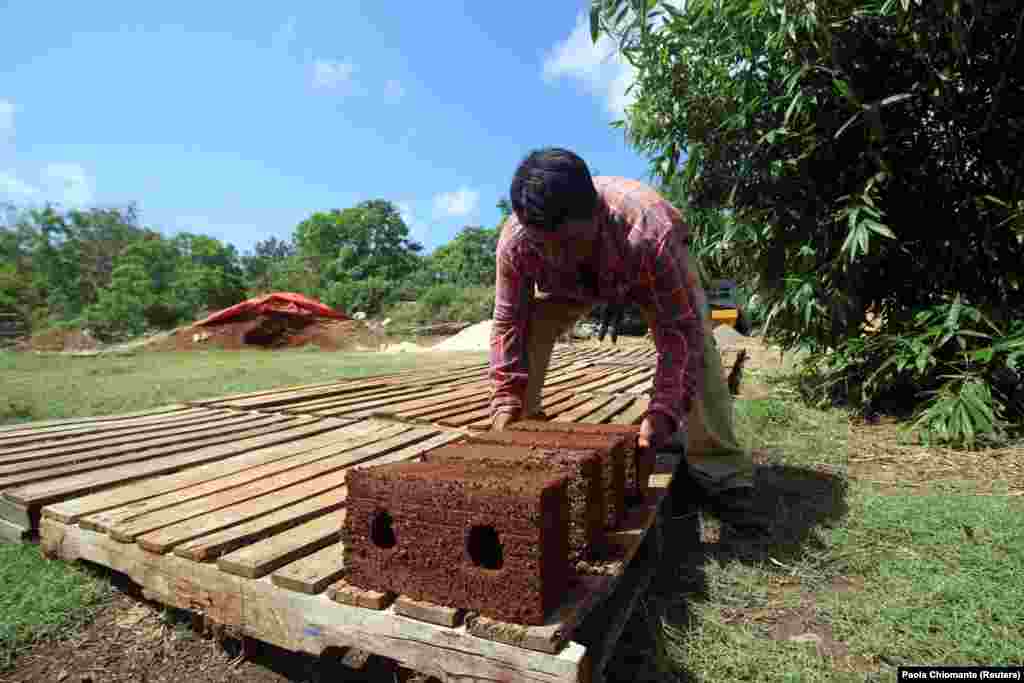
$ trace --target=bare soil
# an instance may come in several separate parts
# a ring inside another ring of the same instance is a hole
[[[148,351],[185,351],[217,349],[238,350],[251,348],[280,349],[315,346],[324,351],[376,350],[383,341],[383,335],[373,331],[363,321],[351,320],[309,319],[296,316],[278,315],[262,315],[247,319],[215,325],[191,326],[180,329],[171,337],[147,346]]]

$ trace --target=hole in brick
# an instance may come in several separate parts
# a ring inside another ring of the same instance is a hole
[[[487,569],[496,570],[503,566],[503,549],[497,532],[492,526],[472,526],[467,542],[467,548],[470,558],[474,565]]]
[[[371,542],[377,547],[386,549],[394,547],[397,542],[393,526],[393,520],[391,515],[385,510],[380,510],[374,516],[371,522],[370,535]]]

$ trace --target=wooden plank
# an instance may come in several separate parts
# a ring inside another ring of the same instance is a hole
[[[389,610],[376,611],[340,604],[324,594],[310,595],[280,589],[267,579],[247,579],[220,572],[215,566],[194,563],[171,555],[163,556],[149,554],[134,546],[124,546],[101,534],[44,519],[43,544],[47,553],[68,560],[83,559],[123,573],[143,587],[147,595],[171,607],[201,611],[215,622],[233,627],[240,633],[286,649],[320,655],[327,647],[356,648],[391,658],[406,667],[441,679],[485,682],[514,680],[530,683],[578,682],[586,679],[587,664],[585,648],[572,642],[556,655],[538,653],[472,636],[464,627],[452,629],[402,617]]]
[[[31,534],[30,528],[16,524],[0,519],[0,542],[20,543],[28,539]]]
[[[271,575],[272,582],[282,588],[311,595],[321,593],[332,583],[340,579],[344,571],[342,547],[341,543],[335,543],[280,568]]]
[[[54,456],[65,456],[123,444],[144,445],[150,440],[161,436],[152,436],[154,432],[164,432],[164,436],[175,436],[194,432],[209,428],[211,424],[221,424],[235,422],[242,422],[253,417],[251,413],[244,414],[200,409],[200,415],[193,415],[183,419],[157,423],[156,425],[138,425],[125,430],[120,430],[113,432],[87,433],[59,441],[47,440],[41,443],[27,444],[10,448],[0,449],[0,468],[9,464],[40,460]],[[138,435],[152,435],[143,437]]]
[[[131,413],[69,418],[22,423],[0,427],[0,433],[5,435],[16,432],[25,431],[35,431],[46,428],[55,427],[75,426],[90,423],[95,423],[112,420],[117,420],[168,413],[188,409],[188,404],[182,403],[138,411]]]
[[[612,424],[624,424],[629,425],[639,423],[649,406],[649,399],[645,397],[637,397],[632,405],[622,412],[614,416],[610,421]]]
[[[606,406],[595,412],[588,415],[581,421],[589,423],[598,424],[604,423],[633,404],[636,399],[631,396],[613,398]]]
[[[414,619],[443,626],[454,627],[459,626],[462,622],[466,610],[438,605],[432,603],[414,600],[406,596],[399,596],[394,603],[394,609],[395,613]]]
[[[647,369],[642,369],[624,373],[617,372],[607,373],[602,373],[604,376],[583,385],[576,387],[577,391],[584,392],[593,392],[604,387],[620,383],[625,380],[631,379],[638,375],[647,373]]]
[[[0,436],[0,453],[6,453],[30,444],[42,442],[58,442],[93,434],[111,434],[131,429],[174,423],[214,412],[205,408],[195,408],[137,418],[121,420],[111,420],[87,424],[16,432]]]
[[[284,444],[263,448],[173,474],[160,476],[92,494],[68,500],[45,507],[41,515],[66,523],[75,523],[85,516],[110,510],[223,477],[252,468],[257,467],[319,448],[359,437],[380,429],[384,423],[369,421],[353,424],[325,418],[326,423],[335,422],[337,428]]]
[[[261,516],[242,524],[235,525],[214,533],[205,535],[175,547],[173,551],[177,556],[196,561],[212,561],[246,546],[255,544],[326,516],[343,515],[347,492],[346,487],[340,487],[314,497],[283,508],[273,513]]]
[[[395,435],[304,465],[239,486],[200,497],[193,500],[137,516],[109,525],[108,533],[117,540],[128,543],[136,539],[153,552],[164,552],[174,545],[223,528],[247,519],[244,515],[261,511],[265,514],[344,484],[345,468],[427,438],[437,431],[426,429],[411,429],[398,425]],[[287,496],[299,496],[291,500]]]
[[[131,524],[133,520],[144,518],[153,522],[162,513],[177,521],[185,517],[179,517],[191,508],[187,504],[203,512],[208,511],[205,506],[209,496],[234,491],[260,495],[264,488],[282,480],[295,483],[294,476],[307,476],[303,473],[322,471],[312,466],[336,457],[352,449],[369,444],[409,431],[411,427],[400,425],[390,425],[373,432],[358,434],[346,439],[258,466],[206,481],[183,489],[177,488],[155,496],[81,518],[79,522],[84,528],[105,532]]]
[[[231,427],[207,433],[198,444],[193,437],[181,441],[169,440],[168,445],[137,451],[128,447],[118,447],[104,452],[104,457],[79,461],[72,459],[68,461],[60,460],[63,464],[25,470],[18,470],[0,477],[0,489],[15,489],[47,480],[94,471],[105,471],[111,467],[154,459],[209,445],[225,443],[279,429],[284,426],[296,424],[297,417],[266,416],[262,418],[234,426],[240,428],[232,431]]]
[[[250,432],[242,438],[233,439],[210,446],[205,445],[199,449],[144,461],[131,463],[38,482],[2,492],[2,497],[22,506],[39,506],[51,504],[75,495],[84,495],[111,486],[128,483],[156,475],[175,472],[188,467],[212,462],[267,446],[284,443],[331,429],[314,418],[297,418],[283,427],[279,422]]]
[[[344,509],[337,514],[329,514],[308,521],[284,533],[275,535],[220,557],[217,561],[217,565],[222,571],[235,575],[250,578],[259,578],[289,563],[325,547],[339,543],[341,529],[344,522]]]
[[[312,411],[312,414],[328,416],[339,416],[346,415],[370,417],[374,410],[391,404],[396,401],[394,396],[382,398],[376,398],[336,408]],[[410,391],[410,395],[419,398],[426,398],[432,396],[446,396],[451,390],[445,387],[436,388],[421,390],[417,389]]]
[[[607,385],[601,388],[601,392],[606,393],[618,393],[652,380],[656,370],[650,369],[646,369],[625,377],[622,381]]]
[[[327,588],[326,595],[333,601],[343,604],[374,610],[383,610],[390,606],[395,598],[395,594],[364,589],[352,585],[341,579]]]
[[[608,395],[603,397],[591,397],[590,400],[583,404],[570,410],[558,413],[553,419],[553,421],[560,422],[573,422],[580,421],[588,415],[595,412],[611,402],[614,399]]]

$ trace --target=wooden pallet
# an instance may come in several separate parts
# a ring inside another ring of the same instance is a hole
[[[71,560],[84,559],[124,573],[142,587],[145,596],[174,607],[192,610],[235,631],[287,649],[319,655],[326,647],[353,647],[397,660],[401,664],[444,680],[575,681],[599,680],[605,656],[592,663],[587,647],[571,639],[590,613],[608,601],[636,594],[637,586],[627,579],[630,566],[642,562],[652,565],[650,530],[658,540],[659,511],[671,476],[664,471],[651,477],[653,495],[648,504],[634,508],[626,523],[611,536],[613,556],[590,569],[545,626],[529,627],[505,624],[459,610],[351,590],[340,579],[343,569],[340,537],[345,490],[340,476],[329,480],[330,473],[303,480],[316,467],[344,474],[344,468],[412,458],[459,436],[457,432],[438,432],[432,428],[397,425],[369,420],[347,450],[310,463],[314,456],[242,468],[198,468],[45,507],[40,527],[40,542],[46,555]],[[391,435],[361,446],[353,446],[373,434]]]

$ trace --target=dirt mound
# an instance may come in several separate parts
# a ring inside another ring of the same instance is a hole
[[[362,321],[303,317],[272,313],[258,315],[219,324],[194,325],[180,329],[167,339],[146,347],[151,350],[169,350],[184,351],[214,349],[231,350],[254,349],[285,349],[315,346],[322,350],[333,351],[356,350],[358,346],[376,348],[381,343],[380,334],[373,331]]]
[[[81,351],[96,350],[99,346],[99,342],[86,330],[78,328],[53,328],[31,336],[28,340],[27,345],[28,350],[50,352]]]
[[[492,325],[492,320],[485,320],[467,328],[431,348],[437,351],[487,351],[490,347],[490,337]]]

